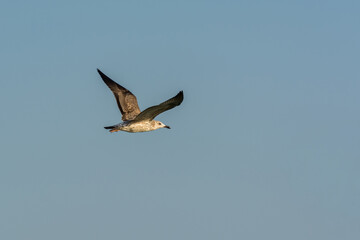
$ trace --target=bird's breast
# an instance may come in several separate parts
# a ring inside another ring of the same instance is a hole
[[[155,130],[150,123],[151,122],[139,122],[131,123],[132,122],[125,124],[122,126],[122,130],[124,131],[131,132],[145,132]]]

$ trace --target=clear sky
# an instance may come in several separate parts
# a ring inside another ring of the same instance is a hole
[[[3,0],[0,9],[0,66],[1,70],[0,87],[0,238],[8,240],[95,240],[99,239],[156,240],[216,240],[220,239],[275,240],[337,240],[360,239],[360,10],[360,1],[317,1],[311,0],[275,1],[76,1]],[[120,122],[121,116],[113,96],[98,74],[96,67],[137,95],[141,110],[159,103],[183,90],[185,97],[182,105],[157,117],[172,128],[137,134],[122,132],[110,133],[102,127]]]

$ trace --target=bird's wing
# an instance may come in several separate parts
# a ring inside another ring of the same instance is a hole
[[[116,99],[117,103],[118,106],[122,115],[122,120],[125,121],[131,120],[135,119],[137,115],[141,112],[138,105],[136,97],[127,89],[118,84],[112,80],[98,69],[97,70],[103,80],[113,93]]]
[[[176,96],[158,105],[150,107],[141,112],[134,120],[134,121],[153,120],[155,117],[163,112],[173,108],[181,104],[183,100],[183,91],[180,91]]]

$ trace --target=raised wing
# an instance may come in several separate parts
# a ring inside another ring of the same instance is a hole
[[[176,96],[158,105],[150,107],[146,109],[137,116],[134,120],[134,121],[153,120],[155,117],[163,112],[173,108],[181,104],[183,100],[183,91],[180,91]]]
[[[118,84],[112,80],[98,69],[97,70],[103,80],[113,93],[116,99],[117,103],[118,106],[122,115],[122,120],[125,121],[131,120],[135,119],[137,115],[139,115],[141,111],[140,110],[137,101],[136,97],[127,89]]]

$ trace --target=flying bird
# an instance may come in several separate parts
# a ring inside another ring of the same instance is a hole
[[[181,104],[183,100],[183,91],[181,91],[174,97],[169,99],[161,104],[150,107],[141,112],[138,105],[136,96],[127,89],[118,84],[111,79],[103,73],[98,69],[96,69],[105,83],[110,89],[113,93],[117,102],[118,107],[122,115],[123,122],[112,126],[103,127],[111,132],[123,131],[130,132],[143,132],[152,131],[161,128],[166,128],[170,129],[170,127],[166,125],[159,121],[153,120],[156,116]]]

